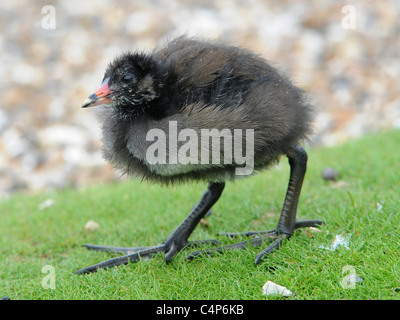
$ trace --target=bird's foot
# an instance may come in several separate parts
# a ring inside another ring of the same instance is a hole
[[[141,259],[150,259],[160,252],[165,252],[165,260],[168,262],[172,260],[176,253],[183,249],[193,247],[197,247],[204,244],[219,245],[222,243],[216,240],[183,241],[177,242],[169,238],[167,241],[160,245],[143,247],[118,247],[110,246],[88,245],[83,245],[90,250],[103,251],[117,253],[124,253],[125,255],[107,260],[91,266],[76,271],[75,274],[83,274],[95,272],[99,269],[104,269],[121,265],[133,262],[137,262]]]
[[[87,249],[112,252],[120,252],[125,253],[125,255],[104,261],[98,264],[94,265],[78,270],[75,274],[82,274],[94,272],[98,270],[138,261],[142,258],[146,259],[151,258],[160,252],[165,253],[165,261],[169,263],[178,252],[187,247],[193,247],[205,244],[217,245],[221,245],[220,241],[214,240],[189,241],[187,240],[201,219],[206,215],[211,214],[211,208],[221,195],[225,185],[224,183],[210,183],[206,191],[198,203],[189,214],[170,235],[162,244],[154,246],[129,248],[121,247],[86,245]]]
[[[262,244],[268,240],[272,240],[272,242],[267,248],[263,250],[256,256],[255,261],[256,265],[267,255],[278,249],[281,245],[284,240],[290,238],[291,234],[285,233],[280,233],[277,228],[269,231],[253,231],[242,233],[224,233],[220,235],[225,235],[234,238],[238,236],[246,236],[248,237],[257,236],[247,241],[239,242],[231,245],[223,246],[208,250],[198,251],[192,253],[186,258],[191,260],[199,256],[209,255],[213,255],[216,253],[223,253],[227,250],[238,249],[246,249],[249,245],[254,247]],[[303,220],[296,222],[293,231],[293,233],[296,229],[308,227],[316,227],[322,225],[322,221],[318,220]]]

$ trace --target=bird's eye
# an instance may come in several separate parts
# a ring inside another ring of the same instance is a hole
[[[129,84],[133,82],[134,78],[134,76],[132,74],[128,74],[122,77],[122,82],[126,84]]]

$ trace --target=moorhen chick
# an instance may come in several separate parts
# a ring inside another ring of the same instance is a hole
[[[192,253],[188,258],[233,249],[243,249],[250,245],[255,246],[264,243],[266,239],[272,239],[272,243],[258,254],[255,260],[256,265],[266,255],[279,248],[283,240],[289,238],[297,228],[321,225],[319,220],[296,221],[296,212],[307,163],[307,152],[299,145],[311,132],[313,108],[306,99],[304,92],[259,56],[245,49],[215,42],[181,36],[149,54],[141,53],[125,53],[118,57],[108,66],[100,88],[84,102],[82,108],[104,105],[102,136],[104,157],[117,168],[130,175],[165,184],[195,180],[207,181],[208,188],[192,211],[162,244],[148,247],[126,248],[108,246],[86,245],[88,249],[126,253],[125,255],[79,270],[78,274],[138,261],[143,257],[151,257],[160,252],[165,252],[165,261],[170,262],[176,253],[186,247],[206,242],[218,245],[220,241],[188,241],[189,237],[197,225],[221,196],[226,181],[249,176],[276,163],[282,154],[288,156],[290,167],[290,178],[281,214],[276,229],[262,232],[246,232],[246,236],[254,236],[252,240]]]

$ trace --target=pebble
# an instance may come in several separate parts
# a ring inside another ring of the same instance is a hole
[[[94,231],[98,229],[99,229],[100,225],[97,222],[90,220],[85,224],[85,231],[90,232]]]
[[[279,296],[288,297],[293,295],[292,292],[285,287],[277,284],[271,281],[268,281],[263,285],[262,290],[263,295],[272,296]]]
[[[327,167],[328,168],[324,168],[322,172],[322,177],[324,180],[335,181],[337,178],[339,174],[339,172],[333,168]]]
[[[38,210],[43,210],[54,205],[54,203],[55,203],[53,199],[46,199],[46,200],[39,204],[38,208],[40,209]]]

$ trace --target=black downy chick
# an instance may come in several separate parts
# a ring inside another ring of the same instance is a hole
[[[277,228],[270,231],[244,233],[255,237],[250,242],[246,241],[205,251],[194,252],[188,258],[237,248],[241,249],[262,244],[268,238],[273,242],[256,256],[256,265],[266,255],[279,248],[283,240],[289,238],[297,228],[321,225],[319,220],[296,221],[296,211],[307,163],[307,153],[298,145],[310,134],[313,111],[302,90],[296,87],[263,59],[247,50],[218,43],[194,39],[182,36],[149,54],[139,53],[126,53],[117,58],[108,66],[101,87],[85,101],[82,107],[104,105],[103,150],[105,159],[127,174],[166,184],[194,180],[202,180],[209,183],[206,191],[198,203],[183,221],[162,244],[150,247],[126,248],[106,246],[86,245],[88,249],[127,253],[121,256],[80,270],[76,273],[89,273],[101,268],[106,268],[137,261],[142,257],[150,257],[159,252],[164,252],[166,262],[171,261],[175,254],[184,248],[199,243],[187,240],[198,223],[218,200],[225,186],[225,181],[245,177],[276,163],[282,154],[288,157],[291,170],[288,188]],[[243,154],[250,155],[246,164],[243,160]],[[208,240],[213,244],[221,244],[215,240]],[[166,133],[158,136],[154,133]]]

